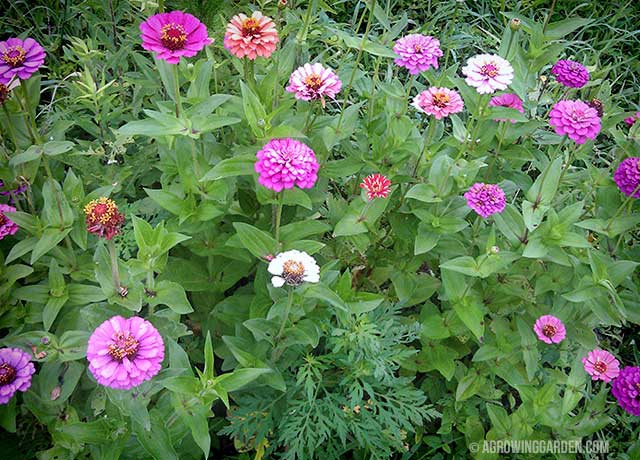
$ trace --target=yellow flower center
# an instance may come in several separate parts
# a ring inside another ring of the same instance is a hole
[[[282,276],[285,280],[287,284],[292,285],[298,285],[302,283],[305,270],[303,264],[297,261],[291,260],[286,260],[283,265],[283,272]]]
[[[487,76],[492,78],[498,75],[498,70],[497,66],[493,63],[489,63],[482,66],[480,72],[482,75]]]
[[[258,20],[252,17],[243,20],[242,25],[242,30],[243,36],[248,36],[252,37],[258,34],[260,27]]]
[[[108,346],[108,352],[115,360],[122,361],[125,357],[130,358],[136,354],[140,343],[128,332],[116,332],[113,337],[113,343]]]
[[[320,75],[316,74],[312,74],[305,78],[305,83],[310,89],[315,90],[317,91],[322,85],[322,80]]]
[[[447,106],[450,100],[449,96],[443,92],[438,92],[433,95],[433,104],[439,108],[443,108]]]
[[[2,55],[2,60],[6,63],[13,68],[18,67],[19,65],[23,64],[26,58],[26,50],[20,46],[12,46],[7,49]]]

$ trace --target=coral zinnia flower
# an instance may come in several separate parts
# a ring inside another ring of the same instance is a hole
[[[523,102],[516,94],[512,93],[506,93],[498,96],[492,97],[489,103],[490,106],[499,107],[505,107],[512,108],[517,110],[521,113],[524,113]],[[502,122],[507,121],[506,119],[494,119],[494,121]],[[516,123],[516,120],[510,119],[509,121],[512,123]]]
[[[116,204],[113,200],[105,197],[101,197],[88,203],[84,208],[84,212],[86,216],[86,221],[87,231],[100,237],[104,237],[110,241],[115,235],[119,233],[121,225],[124,221],[124,215],[120,213]]]
[[[619,362],[612,354],[607,351],[599,349],[596,349],[589,352],[587,357],[582,358],[585,371],[592,377],[592,380],[601,380],[607,382],[609,382],[620,374]]]
[[[194,56],[207,45],[214,41],[208,37],[207,27],[192,15],[181,11],[173,11],[169,13],[160,13],[152,16],[140,24],[142,47],[146,50],[154,52],[157,59],[161,59],[171,64],[177,64],[181,56],[190,57]]]
[[[467,201],[467,205],[483,218],[486,218],[491,215],[497,213],[501,213],[504,209],[506,205],[506,199],[504,191],[496,184],[475,183],[464,195],[464,196]]]
[[[464,104],[462,99],[456,91],[445,88],[432,87],[418,94],[414,99],[412,105],[419,110],[433,116],[438,120],[463,110]]]
[[[468,59],[466,66],[462,68],[462,72],[466,77],[465,81],[469,85],[476,88],[477,92],[481,94],[488,94],[493,93],[497,90],[505,90],[514,78],[514,72],[510,63],[506,60],[497,55],[481,54]]]
[[[551,72],[559,83],[566,87],[576,88],[580,88],[586,85],[589,80],[589,73],[585,67],[581,63],[570,60],[559,60],[552,68]]]
[[[269,264],[268,269],[269,273],[273,274],[272,283],[274,287],[280,287],[286,284],[292,286],[298,286],[304,282],[319,283],[319,267],[313,258],[305,252],[296,250],[291,250],[278,254]]]
[[[235,15],[227,26],[226,32],[224,38],[224,47],[234,55],[239,58],[248,57],[248,59],[253,60],[258,56],[267,58],[275,51],[279,38],[275,25],[271,18],[264,16],[260,11],[255,11],[250,18],[243,14]]]
[[[633,195],[636,198],[640,198],[640,157],[631,157],[623,160],[618,167],[614,174],[614,180],[619,189],[627,196]]]
[[[372,174],[364,178],[362,182],[360,183],[360,187],[366,190],[369,201],[370,201],[376,198],[386,198],[390,191],[391,182],[385,175],[377,174]]]
[[[285,90],[294,94],[296,99],[307,101],[321,99],[323,108],[325,104],[324,95],[334,100],[342,85],[341,81],[332,69],[323,67],[320,63],[312,64],[308,63],[293,72],[289,78],[289,86]]]
[[[555,132],[560,135],[566,135],[577,143],[582,145],[588,139],[594,140],[601,128],[601,121],[596,110],[580,100],[562,100],[555,104],[549,113],[550,119],[549,124],[555,128]]]
[[[0,351],[0,404],[7,404],[17,391],[25,392],[30,388],[31,384],[32,376],[35,372],[35,366],[30,362],[31,356],[18,348],[2,348]]]
[[[45,51],[34,39],[30,38],[25,39],[24,41],[18,38],[9,38],[8,40],[0,42],[0,83],[7,84],[15,75],[20,79],[25,80],[35,73],[44,62],[45,58]]]
[[[394,46],[393,50],[398,57],[393,61],[399,66],[407,68],[410,74],[415,75],[422,71],[426,71],[431,67],[438,68],[438,58],[443,56],[439,40],[433,37],[419,34],[411,34],[399,39]]]
[[[538,339],[548,344],[561,342],[566,336],[566,330],[564,325],[560,319],[551,315],[543,315],[535,321],[534,330],[537,335]]]
[[[640,416],[640,367],[633,367],[629,366],[622,369],[617,377],[613,381],[611,391],[614,396],[617,400],[619,405],[627,412],[635,416]]]
[[[19,227],[5,215],[5,212],[14,212],[17,210],[13,207],[5,204],[0,204],[0,240],[4,239],[6,236],[15,234],[19,229]]]
[[[282,139],[272,139],[256,155],[258,160],[255,164],[255,170],[259,175],[259,183],[268,188],[277,192],[296,186],[300,188],[311,188],[316,183],[319,166],[313,150],[303,143],[289,138]]]
[[[114,316],[100,325],[93,333],[89,339],[87,351],[87,358],[89,362],[89,369],[99,384],[105,386],[118,389],[128,389],[138,386],[145,381],[149,380],[159,372],[164,356],[164,344],[162,338],[154,326],[148,321],[139,317],[133,317],[126,319],[120,316]]]

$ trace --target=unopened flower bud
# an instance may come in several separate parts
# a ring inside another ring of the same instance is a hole
[[[279,8],[285,8],[287,5],[287,0],[279,0],[278,5]]]
[[[490,253],[496,255],[494,254],[498,254],[500,252],[500,248],[499,247],[494,245],[490,249]]]
[[[512,31],[516,31],[520,29],[521,24],[521,20],[517,18],[514,18],[510,20],[509,26]]]

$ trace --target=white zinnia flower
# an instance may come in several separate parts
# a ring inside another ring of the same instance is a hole
[[[497,55],[487,54],[480,54],[468,59],[467,65],[462,68],[462,72],[466,77],[465,81],[469,85],[476,88],[477,92],[481,94],[488,94],[493,93],[497,90],[504,90],[510,85],[514,77],[514,71],[511,65],[508,61]]]
[[[313,257],[304,252],[296,250],[291,250],[278,254],[269,264],[268,269],[269,273],[273,274],[272,283],[275,287],[281,287],[285,284],[292,286],[298,286],[304,282],[319,283],[319,267]]]

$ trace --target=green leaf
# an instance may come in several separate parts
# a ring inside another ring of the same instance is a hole
[[[276,240],[269,234],[248,224],[239,222],[235,222],[233,225],[244,247],[255,256],[261,259],[268,255],[275,255],[278,251],[278,246]]]
[[[469,330],[475,335],[478,340],[482,340],[484,333],[484,313],[479,304],[468,297],[464,297],[461,301],[454,302],[452,306],[456,314]]]
[[[270,129],[267,125],[267,115],[264,107],[256,94],[241,80],[240,82],[242,97],[242,102],[246,119],[255,137],[263,137],[265,129]]]
[[[74,143],[67,141],[50,141],[45,143],[43,147],[45,155],[50,156],[56,156],[69,151],[74,147]]]
[[[562,170],[563,157],[560,156],[552,162],[545,169],[538,177],[526,194],[526,198],[533,203],[550,205],[557,191]]]
[[[455,258],[440,264],[440,267],[449,270],[464,274],[470,276],[478,277],[481,275],[478,269],[477,264],[475,259],[469,256],[460,256],[462,257]]]
[[[5,260],[5,265],[21,257],[31,251],[32,251],[39,239],[35,237],[30,237],[16,243],[11,249]]]
[[[433,203],[440,202],[443,200],[437,196],[437,192],[435,188],[432,184],[416,184],[406,194],[405,198],[411,198],[420,201],[428,203]]]
[[[228,177],[234,177],[246,175],[253,175],[255,172],[254,167],[256,159],[254,155],[243,155],[223,160],[217,164],[209,171],[205,175],[200,181],[203,182],[216,180]]]
[[[42,235],[34,247],[31,255],[30,264],[32,265],[45,254],[58,245],[71,230],[71,228],[67,228],[63,230],[56,228],[46,228]]]
[[[145,188],[144,190],[151,199],[163,208],[175,215],[180,216],[186,208],[185,204],[185,200],[170,192],[160,189],[151,189]]]
[[[90,335],[88,331],[70,330],[64,332],[60,338],[58,346],[59,350],[59,358],[61,362],[65,362],[77,360],[85,358],[87,345]]]
[[[175,450],[168,430],[166,426],[166,420],[154,411],[151,417],[151,426],[149,430],[145,429],[141,424],[136,422],[132,423],[132,427],[136,437],[147,453],[156,460],[180,460]]]
[[[50,297],[43,310],[42,317],[45,332],[49,330],[56,318],[59,312],[68,300],[68,295],[64,295],[59,297]]]
[[[536,338],[533,331],[532,326],[528,325],[521,317],[517,317],[516,319],[518,331],[521,338],[521,344],[528,380],[532,381],[537,373],[540,360],[540,354],[538,351],[536,344]]]
[[[210,332],[208,330],[204,349],[205,365],[203,375],[205,382],[214,378],[215,376],[215,360]]]
[[[455,397],[457,402],[464,401],[468,399],[474,395],[480,390],[483,380],[474,368],[469,369],[469,373],[459,380],[457,388]]]
[[[154,306],[161,305],[165,305],[178,314],[187,314],[193,312],[193,310],[186,296],[184,288],[180,284],[170,281],[164,280],[157,283],[153,290],[156,294],[151,297],[147,296],[148,304]]]
[[[235,370],[231,373],[224,374],[217,377],[213,383],[217,386],[221,386],[227,392],[235,391],[243,387],[257,379],[259,377],[265,374],[271,373],[274,371],[269,368],[243,368]]]
[[[9,162],[10,166],[14,167],[40,158],[43,152],[42,146],[37,145],[33,145],[25,151],[19,154],[12,157]]]
[[[343,311],[348,312],[349,309],[345,302],[332,290],[323,283],[314,283],[307,288],[305,292],[305,296],[317,299],[329,304]]]
[[[549,41],[554,40],[559,40],[580,28],[585,27],[592,23],[593,19],[589,19],[574,17],[553,23],[548,24],[544,36],[545,40]]]

